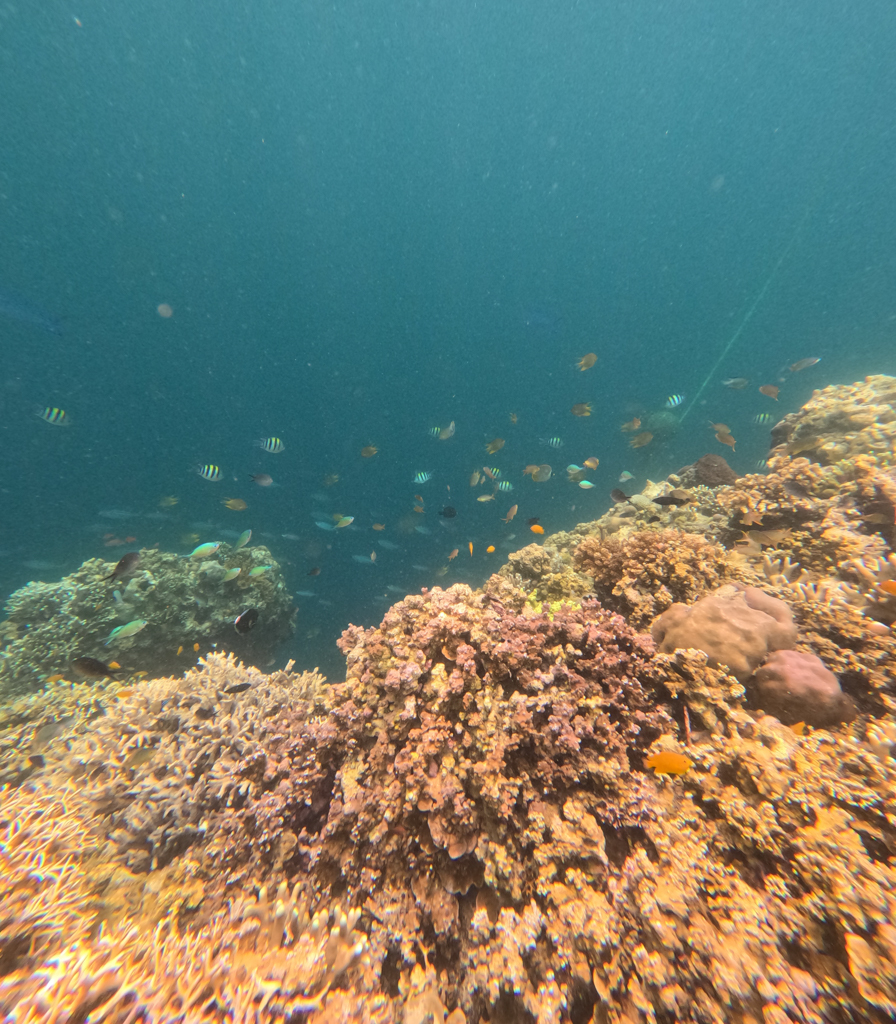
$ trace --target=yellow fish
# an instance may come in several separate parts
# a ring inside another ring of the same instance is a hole
[[[372,528],[376,531],[385,531],[385,524],[379,523],[373,523]]]
[[[629,445],[633,448],[639,448],[647,445],[653,440],[653,433],[645,431],[636,435],[631,440]]]
[[[178,504],[179,498],[175,496],[165,496],[160,499],[158,503],[159,507],[164,508],[172,507]]]
[[[230,498],[222,500],[222,504],[232,510],[241,511],[247,509],[247,504],[243,499],[233,498]]]
[[[579,370],[584,372],[594,366],[597,360],[597,355],[593,352],[587,354],[580,359],[577,364]]]
[[[488,454],[494,454],[503,448],[505,444],[504,439],[496,437],[485,446]]]
[[[683,775],[693,766],[693,762],[683,754],[670,751],[662,751],[651,755],[644,761],[646,768],[652,768],[656,774]]]
[[[574,416],[581,417],[587,417],[591,415],[592,407],[590,403],[576,403],[571,408],[571,412]]]
[[[474,487],[478,485],[481,479],[482,475],[478,470],[474,470],[470,478],[470,486]]]
[[[591,457],[586,459],[583,465],[588,468],[592,470],[598,468],[599,464],[599,459],[595,457]]]
[[[376,446],[372,445],[368,445],[361,449],[361,453],[362,457],[366,458],[370,458],[376,455],[379,450]]]
[[[487,502],[495,500],[495,494],[482,494],[477,497],[477,501],[482,502]]]

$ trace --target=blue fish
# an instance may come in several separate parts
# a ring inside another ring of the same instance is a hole
[[[58,320],[49,314],[17,296],[0,289],[0,315],[15,321],[38,328],[48,333],[58,335],[62,334],[62,327]]]

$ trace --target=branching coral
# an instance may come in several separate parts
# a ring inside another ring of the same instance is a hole
[[[575,550],[575,561],[578,568],[593,578],[595,592],[603,604],[621,613],[636,626],[644,627],[658,614],[676,602],[688,603],[735,575],[735,571],[722,547],[700,537],[670,530],[640,532],[621,538],[611,537],[604,541],[597,538],[586,539]]]

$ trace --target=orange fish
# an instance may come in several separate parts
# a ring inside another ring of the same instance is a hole
[[[425,512],[424,506],[416,505],[413,507],[413,511],[416,513],[424,514]]]
[[[599,459],[595,457],[587,458],[583,464],[583,466],[593,470],[599,467]]]
[[[372,523],[372,528],[377,531],[381,531],[385,530],[385,525],[381,523]]]
[[[732,435],[726,432],[718,432],[714,435],[719,442],[731,447],[734,452],[736,442]]]
[[[776,401],[778,401],[779,387],[774,385],[764,385],[759,387],[759,392],[771,398]]]
[[[180,656],[183,651],[183,647],[182,645],[178,647],[176,654],[176,656]]]
[[[710,421],[711,428],[718,433],[730,433],[730,428],[726,424],[720,423],[713,423]]]
[[[503,520],[505,523],[509,523],[513,519],[516,514],[518,509],[518,505],[514,504],[509,510]]]
[[[518,422],[518,418],[517,414],[513,413],[509,414],[510,421],[512,424],[516,424]]]
[[[494,545],[489,545],[486,549],[486,553],[494,553],[495,549]]]
[[[545,533],[544,529],[541,525],[536,523],[530,526],[530,531],[536,534],[541,535]]]
[[[588,353],[578,361],[577,365],[580,371],[585,371],[594,366],[597,360],[597,355],[594,353]]]
[[[693,766],[693,762],[683,754],[670,751],[663,751],[651,755],[644,761],[646,768],[652,768],[656,774],[683,775]]]
[[[115,661],[110,661],[107,667],[111,669],[116,670],[120,669],[121,667],[119,663]]]
[[[198,652],[200,648],[200,646],[198,642],[194,643],[193,648],[194,652]]]
[[[246,502],[244,500],[236,498],[223,499],[221,503],[230,509],[240,511],[244,510],[248,507]]]
[[[487,453],[492,454],[496,453],[504,447],[505,443],[504,439],[496,437],[485,446]]]
[[[896,596],[896,580],[886,580],[878,585],[879,589],[890,596]]]
[[[624,432],[633,432],[638,430],[641,425],[641,420],[636,417],[630,421],[622,425],[620,429]]]
[[[570,411],[574,416],[581,417],[587,417],[591,415],[592,407],[590,403],[577,403],[572,406]]]
[[[114,695],[119,698],[123,698],[127,697],[131,695],[133,691],[131,688],[120,688]]]
[[[629,445],[633,448],[639,448],[647,445],[653,440],[653,433],[645,431],[636,435],[631,440]]]
[[[473,543],[471,540],[469,543],[469,549],[470,555],[472,558],[473,552]]]
[[[802,722],[797,722],[790,726],[793,732],[797,735],[805,735],[808,733],[808,729],[806,723]]]
[[[450,561],[457,557],[458,553],[459,553],[459,549],[455,548],[449,553],[448,560]]]
[[[360,453],[362,457],[366,458],[370,458],[376,455],[380,449],[373,445],[369,445],[362,448]]]
[[[483,467],[483,472],[489,479],[494,480],[495,476],[494,472],[488,467]]]

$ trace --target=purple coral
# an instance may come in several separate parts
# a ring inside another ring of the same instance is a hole
[[[816,727],[828,727],[855,718],[856,710],[851,699],[842,692],[837,678],[815,654],[791,650],[774,651],[748,682],[748,692],[757,704],[786,724],[793,724],[800,721]]]

